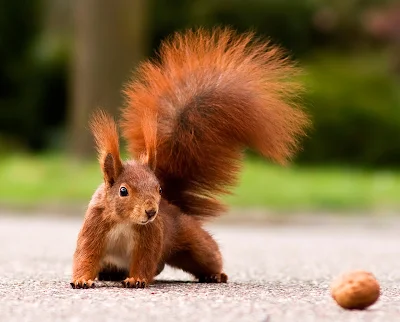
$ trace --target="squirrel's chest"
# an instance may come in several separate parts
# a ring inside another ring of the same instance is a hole
[[[105,248],[103,257],[101,261],[101,266],[115,265],[119,268],[128,270],[134,254],[137,237],[134,230],[131,225],[121,224],[116,224],[108,233],[105,240]]]

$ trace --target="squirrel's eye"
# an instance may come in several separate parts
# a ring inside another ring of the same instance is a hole
[[[159,187],[159,192],[160,196],[162,193],[162,189],[163,188]]]
[[[120,190],[120,196],[123,197],[128,196],[128,191],[125,187],[121,187]]]

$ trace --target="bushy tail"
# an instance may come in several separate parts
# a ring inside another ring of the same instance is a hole
[[[302,87],[294,78],[298,73],[297,69],[281,52],[278,48],[256,39],[252,33],[238,34],[229,29],[218,28],[211,31],[199,30],[176,34],[162,44],[158,62],[146,62],[141,65],[134,80],[128,84],[124,92],[127,98],[122,127],[130,151],[134,156],[146,155],[153,159],[154,170],[163,187],[164,197],[188,214],[203,217],[214,216],[226,208],[218,199],[218,195],[228,192],[236,182],[245,148],[251,148],[267,158],[279,163],[284,163],[297,151],[298,141],[309,122],[307,117],[296,102]]]

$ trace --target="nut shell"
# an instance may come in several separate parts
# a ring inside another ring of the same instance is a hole
[[[380,295],[380,285],[372,273],[359,270],[346,273],[341,276],[331,284],[331,294],[334,300],[342,307],[346,309],[356,309],[361,310],[370,306],[376,302]]]

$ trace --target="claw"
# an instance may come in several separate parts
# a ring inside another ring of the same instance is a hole
[[[69,283],[73,289],[85,289],[94,288],[95,286],[93,280],[89,279],[88,280],[82,278],[76,279]]]
[[[122,284],[124,287],[137,288],[145,288],[146,286],[146,280],[144,279],[136,278],[130,277],[132,278],[126,278],[123,282],[122,280]]]
[[[219,273],[221,274],[216,274],[204,276],[200,276],[199,279],[199,283],[227,283],[227,279],[228,279],[227,275],[223,273]]]
[[[221,283],[227,283],[228,281],[228,277],[225,273],[221,273],[221,277],[220,275],[221,279]]]

